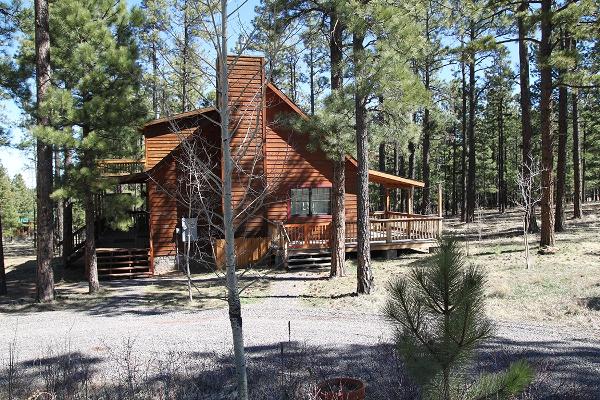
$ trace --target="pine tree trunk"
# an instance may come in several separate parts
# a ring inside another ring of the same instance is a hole
[[[332,243],[331,264],[330,277],[336,277],[345,276],[345,161],[333,161],[332,206]]]
[[[568,115],[568,94],[567,87],[561,84],[559,87],[558,100],[558,154],[556,168],[556,193],[555,216],[555,232],[561,232],[565,230],[564,221],[564,204],[566,177],[567,147]],[[561,48],[565,48],[564,44],[565,38],[561,37]],[[561,78],[564,77],[565,71],[561,70],[559,74]]]
[[[533,131],[531,119],[531,97],[529,79],[529,72],[530,74],[528,49],[526,39],[528,30],[525,24],[525,13],[527,12],[529,4],[526,0],[520,3],[518,10],[519,12],[517,20],[518,30],[519,64],[519,74],[520,96],[521,118],[522,154],[523,166],[522,175],[524,180],[528,182],[528,177],[533,167],[532,140]],[[530,215],[530,220],[527,224],[530,233],[534,233],[539,230],[535,214],[535,205],[532,205],[532,209]],[[527,203],[531,202],[528,198]]]
[[[422,157],[422,178],[425,185],[422,190],[421,207],[421,212],[424,214],[429,214],[430,206],[430,133],[430,110],[426,108],[424,111],[423,120]],[[429,86],[428,77],[428,73],[426,73],[426,86]]]
[[[62,250],[63,254],[63,266],[67,267],[69,263],[69,258],[73,250],[73,223],[72,204],[72,200],[67,198],[63,200],[62,204],[63,208],[63,246]],[[68,179],[69,169],[72,162],[72,157],[70,149],[64,149],[64,174],[65,180]]]
[[[504,213],[506,204],[505,199],[506,194],[505,194],[504,159],[504,122],[503,118],[504,116],[503,103],[503,99],[501,98],[499,103],[498,118],[498,128],[499,132],[498,139],[498,152],[497,156],[498,162],[498,209],[500,213]]]
[[[47,302],[54,300],[54,279],[52,267],[53,249],[53,202],[51,198],[53,174],[52,163],[52,146],[38,139],[37,144],[36,184],[37,190],[37,226],[36,245],[37,265],[36,276],[37,300],[41,302]],[[35,31],[37,110],[40,111],[40,104],[44,101],[51,83],[50,78],[50,48],[49,25],[49,9],[47,0],[35,0]],[[41,126],[48,126],[50,122],[47,116],[37,115],[37,123]]]
[[[410,179],[414,179],[415,177],[415,163],[414,165],[415,157],[415,152],[416,148],[414,143],[413,142],[409,142],[408,147],[409,152],[408,163],[408,178]],[[410,212],[409,202],[410,202],[410,195],[406,195],[404,201],[405,199],[405,203],[404,207],[406,212]]]
[[[85,269],[88,279],[89,293],[92,294],[98,292],[100,287],[98,276],[97,258],[96,249],[96,242],[95,238],[96,234],[96,222],[94,196],[92,191],[86,189],[84,197],[85,231]],[[85,149],[83,153],[83,165],[91,171],[94,169],[94,161],[93,150],[89,149]],[[85,139],[89,134],[89,129],[84,126],[82,134]]]
[[[332,258],[330,276],[341,276],[345,275],[345,227],[346,223],[345,208],[345,153],[342,152],[333,163],[333,171],[334,175],[332,185],[332,220],[331,224],[332,230],[332,244],[331,248]],[[341,89],[343,81],[342,63],[343,53],[343,27],[334,9],[329,15],[330,23],[330,30],[331,34],[329,40],[330,51],[331,77],[331,89],[334,91]]]
[[[467,100],[466,77],[465,64],[463,60],[461,63],[461,75],[462,89],[461,93],[462,101],[461,135],[462,143],[461,166],[461,221],[466,221],[466,191],[467,173],[466,164],[468,150],[467,143]]]
[[[582,130],[582,148],[581,159],[582,167],[581,182],[582,204],[587,201],[586,196],[586,180],[587,164],[585,155],[587,151],[587,127],[584,119]]]
[[[542,169],[541,228],[540,241],[540,247],[554,247],[555,243],[553,203],[554,193],[553,166],[553,144],[551,120],[552,114],[552,109],[551,105],[553,85],[552,80],[552,69],[549,63],[552,50],[551,36],[552,34],[552,17],[551,10],[552,0],[541,0],[541,35],[539,59],[540,63],[540,129],[541,133]]]
[[[379,144],[378,153],[379,171],[386,172],[386,145],[384,141]],[[385,203],[386,189],[384,185],[380,185],[380,210],[385,210]]]
[[[7,288],[7,284],[5,266],[4,256],[3,249],[3,234],[2,217],[0,213],[0,297],[8,294]]]
[[[64,241],[63,240],[63,232],[64,216],[63,212],[64,206],[64,199],[58,199],[55,203],[55,214],[56,218],[55,229],[55,234],[54,238],[60,242]],[[60,151],[57,147],[54,150],[54,177],[55,187],[60,186],[62,182],[61,171],[61,162]]]
[[[232,336],[237,385],[238,400],[248,400],[247,369],[243,333],[242,313],[236,271],[236,263],[234,219],[232,192],[234,165],[231,146],[232,133],[230,129],[230,118],[231,108],[229,102],[229,90],[227,56],[228,52],[228,34],[227,25],[228,19],[227,0],[221,0],[221,8],[220,57],[219,63],[220,67],[217,91],[220,95],[218,105],[221,123],[222,160],[223,176],[222,186],[223,200],[223,228],[225,244],[226,279],[229,320],[232,332]]]
[[[583,194],[582,193],[581,152],[581,147],[579,135],[578,104],[578,93],[576,89],[574,89],[572,95],[572,131],[573,137],[572,160],[573,164],[574,186],[573,200],[574,208],[574,218],[579,219],[583,217],[581,206]],[[576,40],[571,37],[571,51],[577,51]]]
[[[158,53],[156,41],[153,38],[152,45],[152,104],[153,114],[155,119],[159,118],[160,115],[158,101],[158,60],[157,51]]]
[[[182,108],[181,112],[187,112],[189,106],[187,101],[188,97],[188,74],[189,76],[188,67],[189,39],[189,28],[190,30],[188,19],[188,1],[186,0],[184,3],[184,19],[182,28],[184,37],[183,38],[182,61],[182,73],[181,71],[182,79],[181,96]]]
[[[451,211],[453,216],[456,216],[458,212],[458,207],[457,203],[458,199],[457,192],[457,170],[456,166],[457,148],[456,138],[457,132],[456,124],[454,124],[453,129],[452,152],[452,198]]]
[[[357,265],[357,294],[370,294],[372,290],[373,278],[371,269],[370,242],[369,199],[369,188],[368,173],[369,167],[368,152],[369,148],[366,121],[366,97],[363,92],[360,82],[355,90],[355,122],[358,166],[357,225]],[[359,82],[361,79],[362,59],[364,51],[363,43],[364,39],[364,34],[353,33],[353,53],[356,78]]]
[[[469,88],[468,92],[469,112],[467,136],[468,144],[468,159],[467,182],[467,204],[466,209],[465,222],[469,223],[474,221],[476,204],[476,160],[475,137],[475,106],[476,108],[475,99],[476,84],[475,75],[475,65],[474,54],[471,54],[468,64],[469,74]],[[472,21],[471,23],[470,36],[472,42],[475,38],[475,33]]]

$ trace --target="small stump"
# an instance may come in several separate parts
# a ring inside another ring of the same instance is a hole
[[[333,378],[322,382],[317,385],[316,395],[319,400],[365,400],[365,385],[361,380],[352,378]]]

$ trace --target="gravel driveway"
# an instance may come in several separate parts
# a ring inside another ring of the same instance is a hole
[[[0,337],[4,338],[0,353],[0,359],[7,361],[9,343],[16,351],[17,359],[22,363],[62,351],[77,352],[95,359],[102,364],[129,341],[141,357],[153,358],[160,357],[170,351],[182,351],[200,354],[228,354],[230,350],[230,331],[226,308],[201,311],[175,311],[165,312],[140,306],[128,309],[125,304],[132,299],[129,291],[120,313],[118,306],[110,312],[94,309],[83,312],[71,310],[14,313],[0,315]],[[259,356],[262,350],[276,351],[282,342],[293,341],[318,350],[315,357],[323,357],[322,364],[329,363],[331,368],[351,368],[357,364],[353,356],[365,351],[378,352],[391,352],[389,329],[379,315],[361,314],[307,307],[297,297],[302,291],[302,283],[284,279],[273,283],[270,297],[244,306],[245,343],[251,358]],[[600,340],[597,332],[522,323],[498,322],[497,336],[482,346],[478,365],[484,370],[494,370],[517,358],[527,358],[539,371],[539,389],[535,398],[600,398]]]

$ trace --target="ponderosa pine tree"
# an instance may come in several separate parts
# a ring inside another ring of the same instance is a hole
[[[396,346],[410,374],[423,389],[424,398],[445,400],[460,399],[507,399],[523,391],[532,380],[533,372],[525,362],[512,363],[507,371],[496,374],[479,376],[465,391],[466,378],[465,367],[471,362],[475,348],[483,341],[493,335],[493,325],[485,315],[484,300],[485,277],[479,269],[467,265],[458,242],[451,238],[444,238],[435,254],[428,258],[425,265],[414,268],[408,276],[391,283],[388,289],[389,296],[383,311],[394,330]]]
[[[83,1],[67,0],[52,4],[50,9],[52,46],[52,66],[55,86],[51,88],[44,106],[45,115],[51,118],[54,130],[48,133],[57,146],[74,148],[78,154],[79,164],[71,168],[69,181],[57,195],[65,197],[75,197],[82,200],[85,212],[86,239],[85,244],[85,261],[90,293],[96,292],[99,288],[97,269],[95,237],[96,208],[95,195],[102,192],[109,182],[101,178],[95,166],[97,158],[132,156],[137,150],[137,127],[146,113],[139,91],[142,72],[137,62],[138,52],[135,38],[137,26],[141,19],[137,11],[129,12],[125,1]]]
[[[38,134],[37,143],[36,187],[37,191],[36,257],[36,275],[37,301],[46,302],[54,300],[54,279],[52,267],[53,249],[53,202],[51,198],[53,181],[52,154],[52,145],[48,142],[49,138]],[[34,31],[36,78],[36,115],[38,131],[42,131],[50,127],[51,120],[42,111],[51,87],[50,44],[50,23],[49,2],[45,0],[34,0],[35,27]]]
[[[151,94],[151,106],[154,118],[158,118],[165,113],[165,106],[161,100],[165,98],[164,93],[168,91],[166,82],[164,80],[164,70],[162,60],[167,48],[163,35],[169,23],[167,0],[143,0],[141,6],[145,17],[140,39],[141,53],[149,67],[144,82]]]

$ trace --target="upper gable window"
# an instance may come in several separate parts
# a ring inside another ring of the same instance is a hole
[[[291,216],[331,215],[331,188],[322,188],[301,188],[291,189],[290,198],[291,198],[290,207]]]

